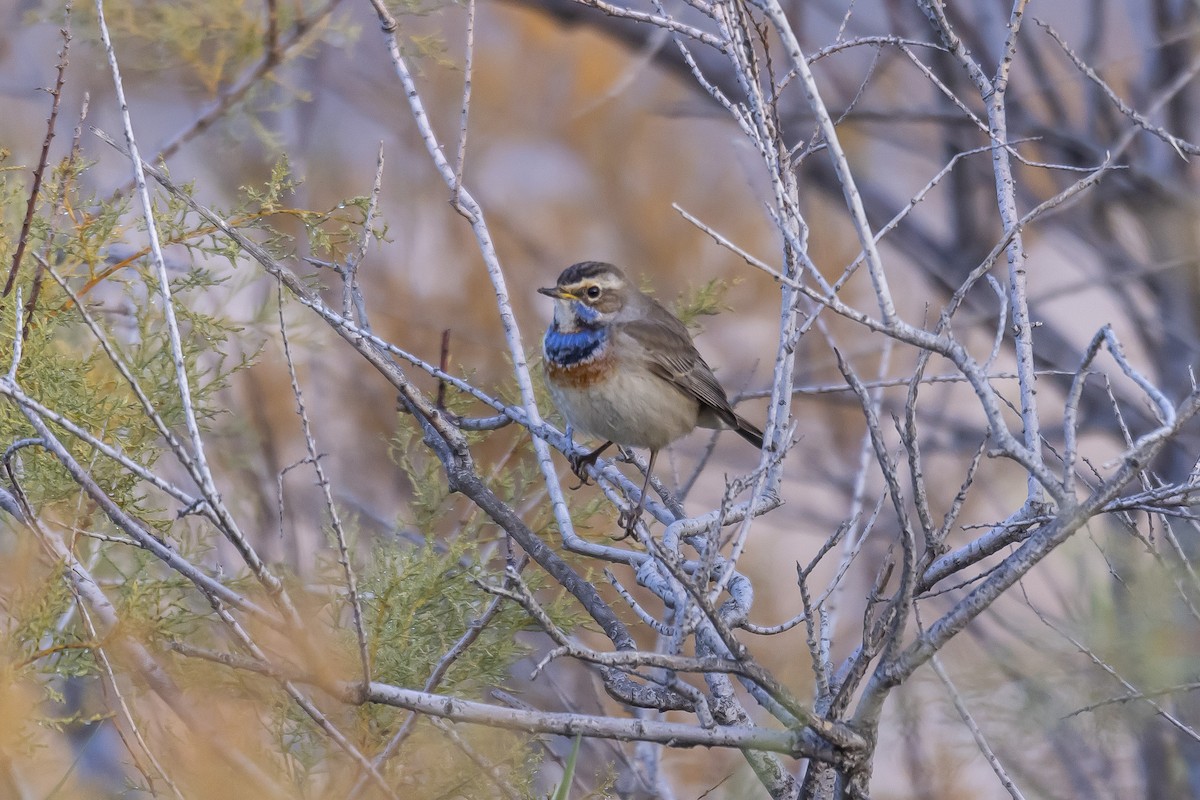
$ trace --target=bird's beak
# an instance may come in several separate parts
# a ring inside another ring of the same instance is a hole
[[[557,299],[569,299],[574,297],[557,286],[556,287],[542,288],[538,288],[537,291],[542,294]]]

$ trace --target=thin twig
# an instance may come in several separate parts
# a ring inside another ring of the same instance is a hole
[[[934,656],[930,662],[931,667],[946,689],[959,716],[970,732],[979,750],[1010,796],[1015,800],[1024,800],[1024,796],[1014,782],[987,741],[963,700],[960,694],[943,667],[938,657]]]
[[[23,255],[28,243],[30,231],[38,201],[45,170],[49,160],[49,150],[55,134],[55,129],[68,63],[67,56],[72,39],[71,32],[71,19],[72,5],[68,0],[64,9],[64,23],[60,31],[63,42],[58,54],[57,75],[54,88],[48,91],[53,99],[38,163],[33,172],[33,180],[28,197],[25,214],[17,240],[12,263],[1,295],[6,298],[11,292],[15,283]]]
[[[219,521],[222,532],[238,551],[240,556],[284,612],[297,631],[303,630],[302,621],[282,583],[265,564],[251,545],[222,501],[208,463],[196,413],[168,272],[159,237],[153,204],[145,178],[146,173],[138,148],[118,63],[104,15],[104,0],[95,0],[98,27],[105,50],[119,105],[127,149],[137,194],[141,207],[160,295],[170,354],[174,368],[174,378],[195,464],[195,475],[202,494]]]
[[[162,766],[144,737],[120,688],[105,647],[97,646],[92,650],[102,670],[107,688],[116,700],[118,708],[124,723],[132,733],[142,751],[147,758],[157,774],[179,800],[185,800],[183,794]],[[98,633],[81,598],[79,604],[80,616],[92,640],[98,640]]]
[[[468,132],[468,121],[471,97],[474,54],[474,34],[476,11],[476,0],[468,0],[464,50],[463,83],[460,117],[459,135],[454,166],[454,180],[452,188],[452,201],[456,206],[460,200],[459,196],[463,183],[463,172],[465,163]]]
[[[1052,26],[1039,19],[1034,19],[1035,23],[1045,31],[1060,47],[1064,53],[1082,74],[1100,88],[1120,113],[1128,118],[1138,127],[1159,138],[1171,146],[1182,159],[1186,160],[1186,154],[1200,154],[1200,146],[1184,140],[1153,124],[1142,114],[1124,102],[1110,86],[1085,62],[1081,59]],[[1180,71],[1165,89],[1173,94],[1189,84],[1200,71],[1200,59],[1196,59],[1185,69]]]
[[[287,330],[283,284],[279,283],[277,287],[277,298],[279,326],[285,361],[308,455],[322,493],[338,549],[339,561],[345,575],[353,622],[359,650],[360,664],[364,686],[371,681],[371,665],[356,574],[350,556],[346,533],[333,497],[330,482],[326,474],[316,447],[315,437],[299,383]]]
[[[260,81],[271,76],[276,69],[301,52],[317,36],[324,24],[343,0],[331,0],[310,15],[297,19],[289,34],[282,38],[268,30],[263,56],[238,79],[228,84],[196,118],[167,139],[159,151],[149,160],[153,163],[165,162],[189,142],[209,129],[226,115],[251,92]],[[137,185],[131,182],[118,189],[115,196],[125,195]],[[268,14],[269,25],[276,14]]]

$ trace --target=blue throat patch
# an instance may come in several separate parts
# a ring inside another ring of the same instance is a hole
[[[591,324],[597,322],[601,314],[595,309],[578,300],[571,303],[572,311],[576,319],[586,324]]]
[[[572,332],[561,332],[553,323],[547,331],[543,343],[545,357],[550,361],[563,366],[574,365],[591,357],[602,349],[608,338],[608,330],[601,328],[585,328]]]

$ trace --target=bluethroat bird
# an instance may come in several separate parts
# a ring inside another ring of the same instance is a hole
[[[572,467],[581,481],[587,482],[584,469],[612,444],[649,449],[650,455],[641,497],[625,528],[631,532],[643,508],[652,470],[659,450],[697,428],[732,429],[758,449],[763,446],[763,432],[735,412],[718,380],[697,350],[684,324],[655,299],[637,289],[616,266],[592,261],[574,264],[561,273],[555,286],[537,291],[555,299],[554,317],[543,339],[545,372],[551,396],[570,427],[606,442],[584,457],[572,459]]]

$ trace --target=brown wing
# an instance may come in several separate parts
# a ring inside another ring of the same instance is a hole
[[[737,418],[722,388],[711,370],[692,343],[686,329],[680,321],[656,303],[653,311],[642,318],[622,323],[621,330],[640,344],[648,365],[653,372],[674,385],[685,394],[693,397],[732,427],[737,427]]]

